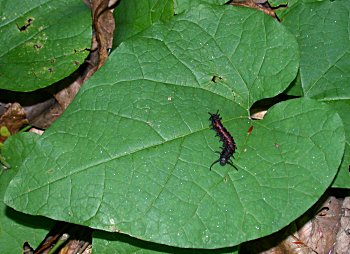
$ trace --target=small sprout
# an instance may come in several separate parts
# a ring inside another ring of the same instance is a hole
[[[1,126],[0,131],[0,136],[5,137],[9,137],[11,134],[7,127],[5,126]]]

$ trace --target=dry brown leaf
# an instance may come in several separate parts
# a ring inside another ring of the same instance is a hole
[[[242,6],[259,10],[272,17],[278,20],[279,20],[275,13],[276,8],[277,9],[286,7],[286,5],[281,5],[277,7],[272,7],[267,0],[232,0],[229,4],[238,6]]]

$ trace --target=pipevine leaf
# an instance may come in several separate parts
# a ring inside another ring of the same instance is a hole
[[[314,204],[330,184],[336,174],[344,149],[344,130],[340,117],[326,105],[310,99],[297,99],[275,105],[261,122],[249,120],[249,108],[256,100],[274,96],[285,90],[296,76],[299,59],[297,41],[284,27],[272,18],[254,10],[229,6],[219,7],[203,5],[175,17],[170,23],[158,24],[124,42],[114,52],[104,67],[90,79],[64,114],[39,140],[10,184],[5,197],[5,203],[18,210],[84,225],[108,231],[125,233],[143,240],[186,248],[217,248],[231,246],[272,233],[287,225]],[[235,139],[237,146],[234,163],[238,170],[228,165],[224,167],[216,164],[210,172],[209,167],[219,156],[215,153],[221,146],[213,131],[209,129],[208,113],[218,110],[223,118],[223,123]],[[247,132],[253,126],[253,132]]]
[[[22,1],[16,0],[12,1],[0,0],[0,33],[2,44],[0,51],[0,88],[15,91],[30,91],[45,87],[66,77],[79,67],[83,62],[89,52],[85,49],[90,48],[91,40],[91,15],[89,10],[85,4],[79,0],[47,1],[41,0],[27,1]]]
[[[325,102],[337,110],[346,126],[349,126],[348,113],[350,102],[349,100],[350,96],[350,65],[349,34],[348,23],[350,8],[349,3],[342,1],[304,1],[295,3],[284,12],[282,17],[284,25],[294,33],[300,45],[300,73],[301,85],[304,96]],[[350,175],[349,171],[350,159],[350,133],[347,127],[346,149],[338,175],[332,187],[350,188]]]

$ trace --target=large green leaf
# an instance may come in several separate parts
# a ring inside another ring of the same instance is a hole
[[[348,24],[350,8],[349,1],[310,1],[295,2],[282,16],[283,22],[297,37],[300,47],[300,72],[302,89],[305,96],[327,102],[337,110],[345,123],[349,122],[347,118],[349,110],[350,98],[350,37]],[[344,158],[339,173],[335,182],[334,187],[350,188],[350,175],[348,170],[350,163],[350,148],[345,150]],[[350,130],[347,131],[347,144],[350,144]],[[346,126],[348,130],[350,125],[346,124]]]
[[[0,0],[0,36],[2,44],[0,50],[0,88],[16,91],[30,91],[47,86],[67,76],[79,67],[88,53],[85,49],[90,47],[91,41],[91,15],[89,10],[81,0],[69,0],[57,1],[39,0],[31,1],[27,0],[23,1],[16,0],[12,1],[6,0]]]
[[[1,201],[0,206],[1,215],[0,216],[0,239],[1,253],[12,254],[23,253],[23,245],[26,241],[33,246],[38,246],[45,237],[50,227],[54,225],[54,222],[46,218],[28,215],[18,212],[7,206]],[[0,195],[2,201],[7,187],[10,181],[18,171],[18,165],[20,165],[26,157],[30,151],[30,147],[34,145],[40,136],[26,133],[25,135],[21,134],[10,137],[6,142],[2,152],[4,157],[6,157],[8,163],[12,166],[10,169],[4,170],[0,169]]]
[[[264,14],[245,8],[200,6],[164,25],[159,24],[122,44],[111,56],[108,62],[82,89],[66,112],[42,137],[33,149],[17,175],[11,182],[5,197],[6,204],[27,213],[44,215],[56,219],[77,223],[104,230],[123,232],[141,239],[180,247],[203,248],[216,248],[236,245],[242,242],[269,234],[282,228],[299,216],[319,198],[335,177],[344,149],[344,131],[340,117],[327,106],[313,100],[302,99],[285,102],[274,106],[263,121],[253,122],[248,118],[250,106],[258,99],[274,96],[284,90],[296,76],[298,65],[298,46],[293,36],[280,24]],[[238,147],[234,162],[238,170],[228,165],[223,168],[217,163],[210,172],[209,165],[219,157],[215,152],[221,146],[208,126],[208,112],[216,112],[219,108],[224,124],[234,137]],[[246,133],[252,124],[254,128],[250,135]]]

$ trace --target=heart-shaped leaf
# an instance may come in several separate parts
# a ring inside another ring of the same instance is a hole
[[[75,0],[49,1],[45,0],[23,1],[16,0],[12,1],[0,0],[0,36],[2,44],[0,50],[0,88],[16,91],[29,91],[38,89],[52,84],[72,73],[83,61],[89,52],[85,49],[90,47],[91,41],[91,15],[87,6],[80,0]]]
[[[10,184],[4,200],[7,204],[26,213],[39,214],[104,230],[123,232],[141,239],[180,247],[213,248],[236,245],[242,242],[269,234],[287,225],[311,206],[322,194],[335,176],[344,148],[344,132],[340,118],[325,105],[306,99],[293,100],[276,105],[261,122],[253,122],[248,118],[250,106],[258,99],[273,96],[284,90],[295,77],[298,67],[298,47],[294,37],[277,22],[264,14],[245,8],[201,6],[164,25],[159,24],[122,44],[111,56],[107,63],[82,89],[66,112],[42,137],[21,167],[20,171]],[[218,157],[219,141],[208,127],[208,111],[215,113],[219,108],[224,123],[235,139],[238,146],[234,161],[237,170],[229,165],[222,167],[217,163],[210,172],[209,167]],[[246,132],[253,125],[253,133]]]
[[[301,86],[305,96],[326,102],[332,107],[336,109],[344,122],[345,126],[349,126],[348,114],[350,106],[350,52],[349,48],[350,42],[350,37],[348,25],[350,6],[347,2],[341,1],[299,1],[290,6],[282,15],[283,22],[297,37],[300,47],[301,54],[300,67]],[[350,176],[349,172],[350,158],[350,131],[347,127],[347,139],[344,157],[337,177],[333,185],[335,187],[350,188]]]

